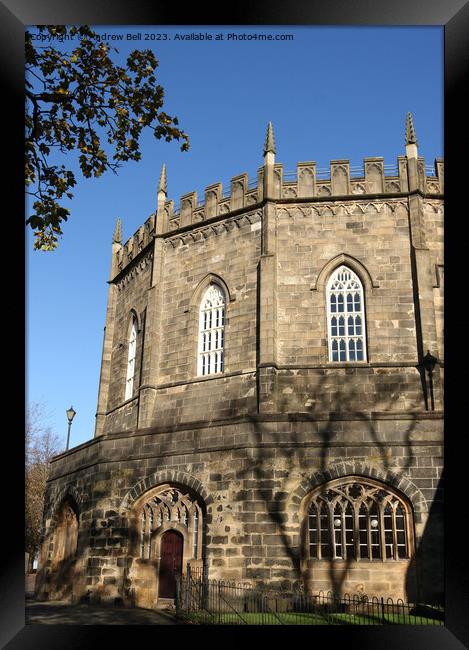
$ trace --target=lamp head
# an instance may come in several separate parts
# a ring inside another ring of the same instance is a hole
[[[427,350],[427,352],[423,359],[423,363],[426,370],[431,375],[437,362],[437,358],[432,355],[431,354],[429,350]]]
[[[73,408],[73,406],[71,406],[66,412],[69,423],[71,423],[76,413]]]

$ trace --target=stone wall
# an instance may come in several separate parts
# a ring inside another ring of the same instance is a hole
[[[134,547],[138,532],[132,522],[133,502],[159,482],[183,485],[198,493],[206,510],[205,546],[210,578],[217,578],[295,584],[300,578],[315,579],[301,554],[302,501],[314,487],[339,476],[356,475],[381,479],[406,494],[413,508],[416,546],[426,556],[441,543],[442,528],[435,522],[440,515],[437,511],[429,525],[428,512],[433,501],[437,510],[441,508],[439,485],[442,462],[440,419],[430,416],[423,419],[391,419],[384,417],[372,420],[344,418],[331,421],[253,418],[229,425],[173,430],[142,431],[137,435],[103,436],[57,458],[53,463],[47,510],[51,513],[72,485],[75,500],[80,502],[79,558],[84,572],[82,581],[75,585],[75,596],[79,598],[98,589],[94,597],[129,599],[130,585],[148,607],[156,601],[157,576],[151,562],[139,559]],[[379,569],[363,560],[343,585],[364,584],[365,593],[408,598],[416,593],[416,579],[406,562],[397,562],[408,583],[397,580],[388,563]],[[435,566],[429,584],[425,573],[419,577],[419,589],[441,589],[441,567]],[[322,579],[316,589],[327,586]],[[438,555],[431,560],[438,566]]]
[[[166,175],[160,183],[157,210],[123,247],[116,227],[95,439],[53,459],[48,485],[37,590],[40,596],[61,594],[62,579],[74,597],[153,607],[158,597],[158,556],[141,558],[139,522],[145,499],[157,486],[173,486],[191,493],[203,511],[203,554],[211,578],[292,585],[302,583],[315,590],[357,591],[371,595],[433,600],[442,595],[442,397],[440,364],[435,368],[433,405],[429,399],[427,378],[421,363],[427,348],[442,361],[443,301],[442,214],[443,164],[437,160],[436,175],[430,177],[411,137],[393,175],[386,175],[383,158],[365,158],[362,176],[352,175],[348,160],[332,161],[329,178],[311,162],[299,163],[295,180],[276,162],[271,128],[256,188],[245,174],[233,177],[228,197],[219,183],[206,188],[204,205],[193,191],[182,197],[180,209],[166,199]],[[309,560],[305,538],[305,505],[312,490],[340,477],[370,478],[400,494],[410,510],[412,558],[400,561],[354,561],[345,572],[343,562]],[[362,281],[366,314],[367,359],[363,362],[331,363],[328,357],[325,286],[330,275],[339,264],[347,264]],[[219,284],[226,296],[224,374],[197,376],[197,342],[200,299],[211,281]],[[66,498],[74,505],[80,523],[74,564],[53,566],[57,513]],[[133,398],[124,400],[129,336],[132,314],[139,320]],[[202,560],[184,550],[184,557],[197,567]],[[169,519],[164,526],[182,527],[182,522]]]

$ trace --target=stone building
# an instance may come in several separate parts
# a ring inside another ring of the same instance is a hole
[[[187,566],[206,567],[209,577],[325,590],[430,601],[442,598],[442,419],[443,161],[438,158],[430,169],[419,155],[411,114],[407,115],[405,153],[390,167],[380,158],[366,158],[361,168],[351,167],[348,160],[332,160],[328,170],[317,169],[315,162],[298,162],[296,173],[288,173],[276,162],[273,129],[269,123],[264,149],[264,162],[253,180],[243,173],[232,178],[228,191],[219,183],[208,186],[201,202],[194,191],[181,197],[178,209],[168,200],[166,170],[163,166],[157,194],[157,209],[124,245],[119,220],[114,233],[95,437],[53,459],[45,503],[44,532],[37,583],[38,596],[126,602],[148,607],[174,595],[174,574]]]

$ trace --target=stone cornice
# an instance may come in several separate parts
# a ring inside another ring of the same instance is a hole
[[[258,209],[253,209],[251,205],[246,210],[238,211],[226,215],[222,215],[204,222],[198,222],[171,232],[165,234],[165,248],[168,244],[175,248],[180,243],[193,242],[205,240],[211,236],[231,231],[235,226],[239,228],[246,225],[251,225],[261,220],[261,211]]]

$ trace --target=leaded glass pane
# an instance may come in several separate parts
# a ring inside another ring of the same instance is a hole
[[[345,530],[346,558],[356,558],[355,548],[354,515],[352,506],[349,502],[345,509],[345,514],[344,518]]]
[[[356,350],[356,357],[358,361],[362,360],[364,359],[363,348],[363,343],[362,339],[357,339]]]
[[[133,387],[135,372],[136,341],[137,337],[137,325],[136,318],[133,317],[128,349],[128,357],[126,378],[125,391],[125,399],[130,399],[133,395]]]
[[[356,357],[355,352],[355,340],[353,339],[349,339],[349,359],[350,361],[354,361]]]
[[[344,339],[340,339],[339,342],[339,360],[341,361],[345,361],[346,359],[346,346],[345,341]]]
[[[386,551],[386,558],[393,558],[393,521],[392,508],[388,503],[384,509],[384,518],[383,516],[384,526],[385,543]]]
[[[200,305],[200,320],[198,374],[206,375],[223,371],[223,362],[225,306],[225,301],[223,291],[216,285],[212,283],[205,293]]]
[[[359,528],[359,539],[360,557],[365,559],[369,558],[368,528],[368,512],[367,508],[364,503],[362,503],[359,510],[358,524]]]
[[[332,556],[332,549],[330,528],[329,517],[329,513],[326,504],[322,503],[320,509],[320,536],[321,558],[325,558],[330,559]]]
[[[342,507],[338,504],[334,507],[333,520],[334,542],[335,558],[343,558],[342,537],[342,529],[343,525],[342,516]]]
[[[328,328],[330,357],[330,361],[365,361],[365,345],[364,310],[362,298],[362,286],[357,276],[347,267],[343,266],[337,269],[330,279],[328,285],[328,315],[329,323]],[[345,340],[345,347],[335,347],[335,341],[342,336]],[[337,312],[343,314],[338,321],[335,315]],[[350,338],[355,340],[350,344]]]
[[[383,487],[370,484],[365,481],[358,483],[356,478],[352,480],[323,490],[311,502],[308,514],[308,542],[311,558],[324,558],[374,560],[391,560],[409,558],[409,552],[406,531],[406,512],[402,503]]]
[[[338,332],[339,336],[345,336],[345,320],[343,316],[339,317],[339,323]]]
[[[377,504],[374,502],[370,509],[369,525],[370,527],[371,551],[371,555],[372,559],[381,559],[380,536],[380,529],[379,512]]]
[[[338,361],[338,342],[336,338],[332,343],[332,360],[334,361]]]

